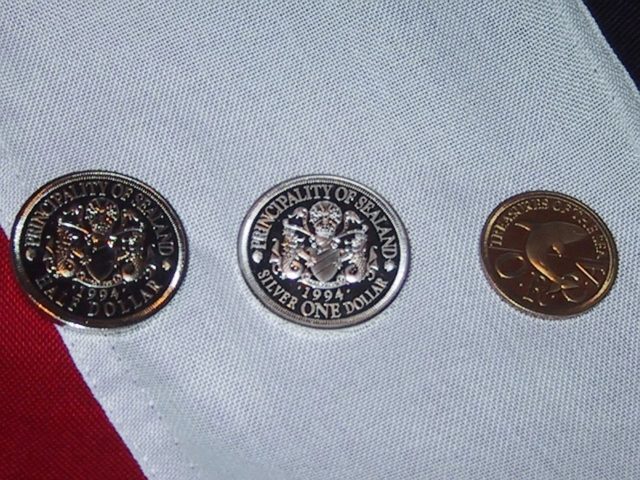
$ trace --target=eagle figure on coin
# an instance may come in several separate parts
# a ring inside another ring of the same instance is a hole
[[[322,289],[336,288],[344,285],[357,283],[378,270],[378,259],[375,246],[368,248],[368,228],[356,212],[349,210],[343,213],[339,206],[330,201],[322,200],[312,205],[310,209],[298,207],[282,221],[283,229],[282,243],[274,238],[270,261],[274,273],[283,279],[295,280],[312,287]]]

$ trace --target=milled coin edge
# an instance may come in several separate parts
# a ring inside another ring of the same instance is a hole
[[[183,281],[187,271],[188,261],[188,243],[184,227],[177,213],[165,198],[146,183],[135,178],[116,172],[104,170],[85,170],[60,176],[48,182],[36,190],[25,202],[16,215],[11,235],[12,267],[22,289],[33,303],[42,311],[46,313],[54,323],[61,325],[67,325],[79,330],[90,331],[111,331],[115,329],[120,329],[132,328],[167,305],[177,292]],[[60,314],[47,306],[44,302],[50,302],[49,298],[43,295],[31,282],[24,268],[20,253],[20,238],[27,217],[36,204],[50,192],[66,184],[76,181],[95,179],[95,178],[116,179],[127,185],[141,190],[163,208],[176,233],[178,254],[176,270],[162,295],[155,301],[143,309],[133,314],[111,320],[100,320],[98,325],[93,325],[91,320],[81,316],[69,313]]]
[[[572,319],[592,309],[603,300],[610,292],[617,278],[619,258],[615,240],[608,226],[595,210],[576,198],[560,192],[543,190],[534,190],[513,195],[505,199],[496,207],[492,211],[485,222],[480,237],[480,256],[483,272],[492,289],[497,293],[502,300],[524,313],[542,320],[562,321]],[[610,252],[611,264],[603,285],[596,295],[583,304],[579,305],[560,314],[543,313],[528,308],[515,301],[499,288],[490,271],[488,253],[485,248],[490,230],[489,228],[500,215],[509,207],[521,199],[530,198],[539,195],[554,197],[575,203],[593,216],[604,235]]]
[[[375,191],[353,180],[339,176],[324,174],[315,174],[294,177],[279,183],[262,194],[252,205],[243,219],[239,233],[237,243],[239,264],[243,279],[254,296],[272,313],[298,325],[319,329],[342,329],[358,325],[378,315],[390,305],[398,295],[408,276],[410,261],[410,248],[408,236],[404,225],[397,213],[385,199]],[[396,231],[401,252],[398,267],[398,271],[391,287],[375,306],[368,310],[336,321],[332,323],[329,319],[324,323],[309,322],[305,317],[293,313],[278,305],[262,290],[251,272],[248,248],[251,229],[254,220],[259,213],[274,196],[294,186],[303,185],[307,182],[332,182],[336,184],[353,188],[363,194],[367,195],[384,209]]]

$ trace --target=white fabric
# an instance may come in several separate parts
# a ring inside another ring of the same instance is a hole
[[[640,478],[639,286],[640,97],[580,1],[350,1],[54,2],[50,1],[5,2],[0,9],[0,225],[8,233],[20,205],[41,184],[59,175],[83,169],[110,169],[136,177],[158,189],[175,206],[187,230],[191,256],[186,282],[167,307],[138,328],[111,334],[89,334],[64,327],[60,330],[82,374],[149,478],[156,479],[600,479]],[[314,173],[342,174],[375,189],[393,205],[406,224],[412,246],[412,266],[408,281],[394,303],[373,321],[349,330],[326,332],[296,326],[272,315],[254,299],[241,278],[236,261],[236,238],[243,215],[261,192],[289,177]],[[612,229],[620,252],[620,273],[611,294],[592,311],[569,321],[545,322],[520,313],[499,299],[483,277],[478,254],[479,233],[490,211],[507,196],[531,189],[552,189],[575,196],[594,208]]]

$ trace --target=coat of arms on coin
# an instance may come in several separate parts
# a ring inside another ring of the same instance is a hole
[[[598,303],[609,291],[614,281],[617,268],[617,254],[613,237],[604,223],[597,214],[584,204],[566,195],[552,192],[534,191],[514,196],[499,205],[489,218],[482,233],[481,246],[484,268],[492,284],[503,297],[511,303],[529,312],[555,318],[574,315],[584,311]]]
[[[146,185],[134,179],[110,172],[88,171],[68,175],[54,180],[41,188],[26,202],[17,216],[12,238],[14,266],[21,284],[32,300],[42,309],[61,322],[80,326],[106,328],[130,325],[147,317],[165,304],[178,288],[186,266],[187,248],[185,235],[176,213],[159,194]]]
[[[404,228],[397,215],[385,201],[372,191],[352,181],[332,176],[307,176],[293,179],[277,186],[262,196],[251,209],[242,226],[239,239],[239,258],[243,274],[250,288],[267,307],[284,318],[303,325],[325,328],[345,327],[367,320],[387,306],[397,294],[407,274],[409,259],[408,241]]]

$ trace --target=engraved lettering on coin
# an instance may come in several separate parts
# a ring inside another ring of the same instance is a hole
[[[80,172],[57,179],[44,186],[31,197],[18,214],[13,234],[14,265],[22,286],[37,305],[61,322],[82,326],[108,328],[133,324],[147,317],[165,304],[175,292],[184,273],[187,253],[185,236],[177,215],[161,196],[143,183],[122,175],[106,172]]]
[[[592,210],[577,200],[563,194],[542,191],[525,193],[506,200],[492,213],[483,231],[481,249],[485,271],[493,286],[509,302],[527,311],[549,317],[571,316],[582,312],[598,303],[609,291],[614,281],[617,268],[617,254],[613,237],[604,223]]]
[[[280,316],[303,325],[326,328],[350,326],[371,318],[391,302],[402,285],[408,270],[408,244],[405,231],[397,215],[386,202],[376,194],[355,182],[332,176],[314,176],[293,179],[276,187],[262,196],[252,208],[244,221],[239,238],[239,256],[242,272],[250,288],[265,305]]]

